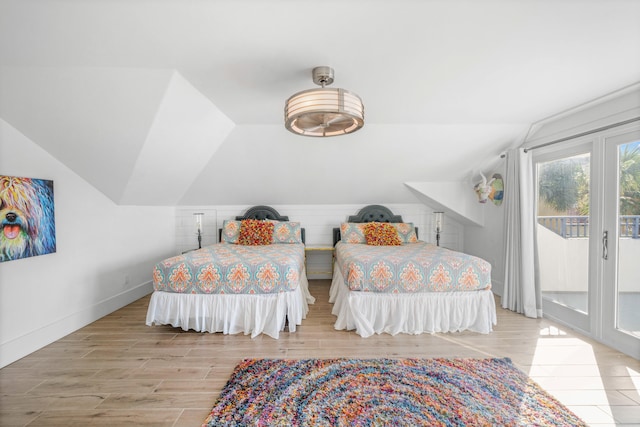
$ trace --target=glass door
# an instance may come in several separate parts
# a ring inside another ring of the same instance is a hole
[[[640,171],[640,131],[633,131],[605,138],[604,215],[602,240],[603,280],[602,338],[605,342],[635,357],[640,358]]]
[[[591,193],[590,189],[592,156],[590,150],[590,143],[567,150],[535,156],[537,193],[536,214],[537,223],[536,228],[537,257],[539,269],[538,281],[543,301],[543,311],[545,315],[571,325],[588,333],[591,329],[590,318],[591,297],[590,286],[590,252],[591,224],[590,215]]]

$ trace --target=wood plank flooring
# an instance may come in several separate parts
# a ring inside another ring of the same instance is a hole
[[[592,426],[640,425],[640,362],[544,319],[530,319],[498,307],[498,325],[490,335],[467,333],[424,335],[380,335],[364,339],[352,332],[334,330],[328,295],[330,280],[310,280],[310,291],[318,299],[295,334],[283,333],[278,341],[263,335],[252,340],[249,336],[186,332],[167,326],[146,327],[145,320],[149,297],[143,298],[0,370],[0,426],[199,426],[205,419],[236,364],[245,357],[297,358],[328,357],[510,357],[516,365]]]

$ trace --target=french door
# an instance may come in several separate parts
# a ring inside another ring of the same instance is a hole
[[[640,130],[632,130],[604,138],[604,198],[602,246],[603,273],[602,288],[602,334],[604,342],[640,360]]]
[[[535,168],[537,188],[537,200],[536,207],[537,223],[536,228],[538,271],[537,283],[540,288],[543,302],[543,313],[548,316],[589,334],[591,330],[592,306],[594,291],[590,273],[590,260],[593,256],[592,213],[590,207],[592,203],[591,176],[593,157],[591,150],[592,145],[588,142],[566,149],[552,151],[535,156]]]
[[[536,280],[541,291],[544,314],[640,360],[640,128],[635,126],[590,136],[561,147],[554,147],[534,154],[537,191],[536,212],[537,216],[536,241],[539,272]]]

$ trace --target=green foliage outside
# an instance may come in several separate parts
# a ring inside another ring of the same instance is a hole
[[[559,213],[557,215],[578,215],[585,216],[589,215],[589,187],[590,165],[588,156],[578,156],[574,157],[540,164],[538,184],[540,201]],[[620,215],[640,215],[640,142],[620,146]]]
[[[540,201],[544,203],[555,211],[560,215],[588,215],[589,197],[589,158],[582,156],[554,161],[546,163],[540,165],[538,183]]]
[[[640,144],[629,144],[621,147],[620,158],[620,215],[640,215]]]

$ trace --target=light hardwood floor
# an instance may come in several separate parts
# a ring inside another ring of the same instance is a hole
[[[79,425],[132,426],[199,426],[205,419],[236,364],[245,357],[293,358],[332,357],[509,357],[520,368],[592,426],[631,425],[640,426],[640,362],[543,319],[535,320],[498,308],[498,325],[490,335],[467,333],[420,335],[381,335],[364,339],[351,332],[334,330],[328,295],[330,280],[311,280],[310,289],[317,300],[296,333],[282,333],[278,341],[263,335],[252,340],[249,336],[186,332],[166,326],[146,327],[145,320],[149,297],[143,298],[0,370],[0,426],[72,426]]]

